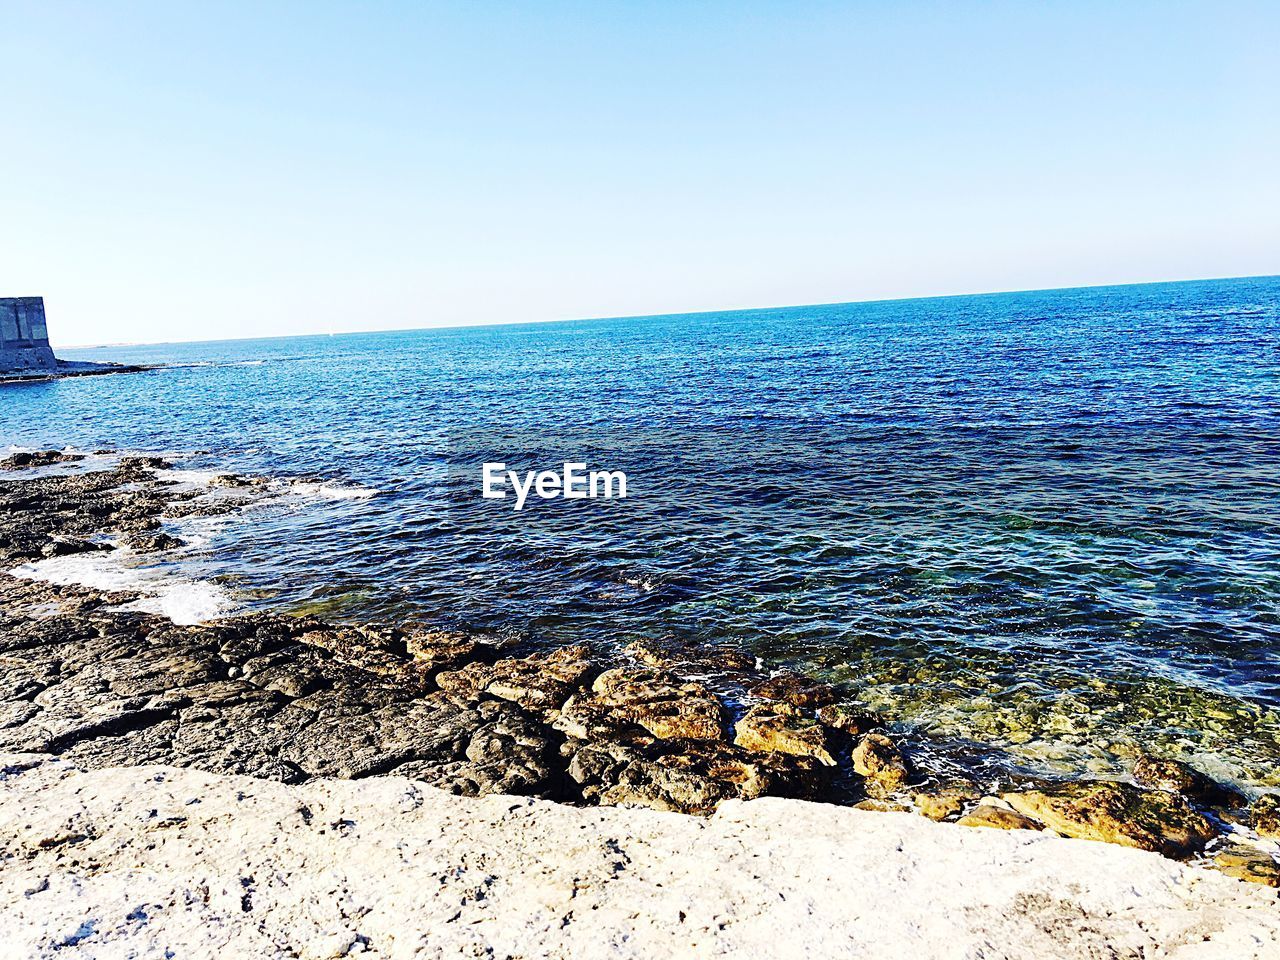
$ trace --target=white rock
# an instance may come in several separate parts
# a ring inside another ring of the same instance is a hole
[[[1184,958],[1280,956],[1280,913],[1275,892],[1134,850],[1019,831],[966,830],[909,814],[874,813],[779,799],[727,803],[711,820],[641,810],[585,809],[508,797],[461,799],[399,778],[316,782],[295,786],[160,767],[82,771],[58,760],[0,757],[0,956],[7,957],[310,957],[598,957],[905,958],[1069,958],[1120,955]]]

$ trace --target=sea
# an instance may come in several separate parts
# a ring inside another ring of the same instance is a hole
[[[1280,278],[1268,277],[549,323],[66,350],[65,358],[164,365],[153,372],[0,386],[0,449],[128,450],[170,456],[179,485],[231,471],[272,477],[264,492],[228,517],[175,522],[189,547],[159,556],[57,558],[43,576],[149,590],[157,609],[187,622],[265,608],[313,613],[337,620],[413,620],[516,637],[535,648],[581,642],[618,652],[634,640],[747,650],[770,669],[794,669],[840,684],[944,768],[994,780],[1018,773],[1120,776],[1138,747],[1180,757],[1248,789],[1280,785]],[[627,473],[626,498],[512,500],[482,498],[482,463],[558,472],[566,461]]]

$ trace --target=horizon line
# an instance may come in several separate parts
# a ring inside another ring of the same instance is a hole
[[[1238,276],[1185,278],[1174,280],[1150,280],[1054,287],[935,294],[920,296],[884,297],[861,300],[842,300],[813,303],[783,304],[748,307],[730,307],[687,311],[533,320],[505,320],[418,327],[399,327],[371,330],[355,330],[201,340],[127,341],[86,344],[59,344],[56,349],[76,350],[280,340],[316,337],[349,336],[420,332],[431,330],[453,330],[567,323],[582,323],[701,316],[723,313],[877,304],[1019,294],[1173,284],[1275,279],[1280,278],[1280,273]]]

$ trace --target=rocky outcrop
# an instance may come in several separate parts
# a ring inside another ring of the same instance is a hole
[[[1245,805],[1245,799],[1242,795],[1218,783],[1206,775],[1187,764],[1173,759],[1159,758],[1145,752],[1140,752],[1133,765],[1133,777],[1140,785],[1179,794],[1189,799],[1208,804],[1232,808]]]
[[[1081,781],[1061,784],[1041,790],[1006,793],[1002,797],[1012,808],[1064,836],[1105,841],[1161,853],[1173,857],[1186,857],[1201,850],[1216,833],[1211,823],[1179,796],[1156,790],[1142,790],[1128,784],[1110,781]]]
[[[1255,800],[1250,809],[1250,815],[1252,827],[1261,837],[1280,839],[1280,794],[1271,793],[1261,795]]]
[[[1043,825],[1037,821],[1005,806],[984,802],[960,818],[957,822],[960,826],[1012,830],[1043,830]]]
[[[910,778],[910,771],[905,758],[898,746],[886,735],[878,733],[867,733],[859,740],[852,753],[852,763],[854,771],[864,778],[868,795],[875,797],[887,796],[902,788]]]
[[[835,746],[829,729],[813,719],[806,717],[793,707],[782,703],[754,706],[737,722],[734,743],[750,751],[775,752],[811,758],[826,766],[836,766]]]
[[[724,736],[723,710],[717,698],[701,683],[684,681],[668,671],[618,668],[602,673],[591,686],[596,702],[613,711],[616,716],[644,728],[658,739],[718,740]]]
[[[83,461],[85,457],[81,454],[52,450],[47,451],[17,452],[0,460],[0,470],[13,471],[52,465],[62,463]]]
[[[750,688],[750,693],[754,696],[768,700],[781,702],[797,708],[815,708],[834,703],[838,698],[838,691],[827,684],[819,683],[790,671],[776,674]]]

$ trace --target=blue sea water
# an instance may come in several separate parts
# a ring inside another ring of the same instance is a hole
[[[178,453],[187,467],[326,479],[316,495],[260,503],[171,564],[186,575],[217,578],[240,604],[315,609],[337,618],[396,617],[516,634],[537,645],[585,641],[614,649],[640,638],[746,647],[770,664],[795,666],[843,683],[931,749],[938,767],[1118,772],[1135,745],[1156,746],[1247,785],[1280,784],[1280,277],[528,325],[66,351],[68,358],[170,364],[159,372],[0,387],[0,446],[117,448]],[[491,459],[523,470],[579,461],[628,473],[626,500],[531,500],[524,510],[480,497],[480,464]]]

